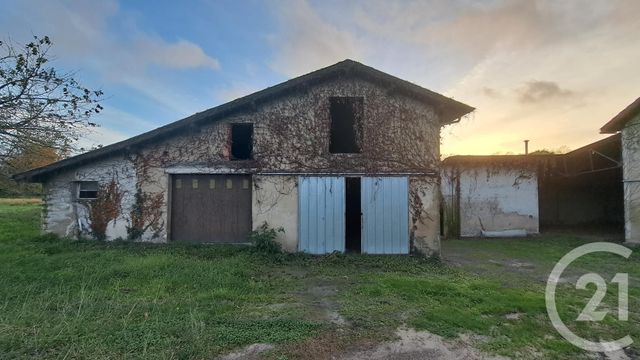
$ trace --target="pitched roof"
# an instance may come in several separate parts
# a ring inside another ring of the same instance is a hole
[[[589,144],[583,146],[579,148],[568,152],[563,155],[570,156],[582,153],[588,153],[594,150],[602,152],[602,151],[613,152],[620,152],[621,146],[621,134],[614,134],[602,139]]]
[[[185,118],[150,131],[119,142],[42,167],[30,170],[13,176],[15,180],[25,181],[40,180],[53,172],[72,166],[76,166],[82,164],[121,152],[127,152],[140,145],[158,140],[180,129],[198,126],[205,122],[218,120],[237,112],[254,108],[258,105],[289,93],[304,91],[310,87],[335,78],[356,77],[365,79],[385,87],[390,91],[408,96],[432,105],[436,110],[443,125],[457,122],[461,117],[473,111],[472,107],[437,93],[355,61],[348,59],[332,65],[295,78],[221,105],[192,115]]]
[[[640,97],[634,101],[603,126],[601,127],[600,132],[603,133],[613,133],[622,130],[628,121],[632,120],[636,115],[640,114]]]

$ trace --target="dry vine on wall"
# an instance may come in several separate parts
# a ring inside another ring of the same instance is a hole
[[[127,228],[128,239],[133,240],[139,240],[150,229],[154,230],[153,238],[158,237],[164,223],[162,220],[164,201],[164,197],[162,193],[144,193],[139,186],[129,215],[130,224]]]
[[[121,203],[123,195],[116,180],[112,179],[109,183],[100,186],[98,192],[97,198],[91,202],[89,215],[91,223],[91,234],[98,240],[105,240],[107,227],[110,222],[117,219],[121,212]]]

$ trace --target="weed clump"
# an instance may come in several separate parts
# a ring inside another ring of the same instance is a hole
[[[276,254],[281,254],[282,250],[281,246],[276,240],[278,233],[284,233],[284,229],[282,227],[276,228],[272,228],[265,222],[255,230],[250,233],[249,238],[250,242],[254,245],[255,250],[260,253],[269,254],[271,255]]]

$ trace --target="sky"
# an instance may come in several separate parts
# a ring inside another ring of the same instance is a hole
[[[24,43],[34,35],[49,35],[53,41],[54,66],[74,73],[84,86],[105,91],[104,111],[94,119],[102,126],[82,140],[82,146],[111,144],[347,58],[353,59],[475,107],[476,111],[459,122],[442,128],[442,156],[457,154],[515,154],[524,152],[523,139],[530,139],[530,149],[572,150],[604,137],[598,129],[640,95],[640,0],[516,0],[344,1],[340,0],[188,1],[108,1],[0,0],[0,38]]]

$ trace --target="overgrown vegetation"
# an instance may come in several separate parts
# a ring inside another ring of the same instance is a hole
[[[134,203],[130,212],[129,217],[130,224],[126,228],[129,240],[139,240],[149,228],[155,229],[153,237],[157,237],[157,233],[160,229],[160,225],[163,225],[162,218],[162,208],[164,204],[164,193],[157,193],[153,194],[145,192],[138,186],[134,198]]]
[[[121,203],[123,195],[119,187],[116,179],[112,179],[109,183],[99,186],[96,199],[92,200],[89,205],[90,209],[89,217],[91,222],[91,232],[94,238],[98,240],[105,240],[107,227],[111,221],[117,219],[121,212]]]
[[[276,358],[329,358],[337,349],[348,350],[355,344],[376,344],[389,337],[398,326],[405,325],[455,339],[461,333],[481,335],[476,345],[487,352],[519,358],[590,358],[558,335],[547,320],[544,299],[544,281],[553,264],[568,251],[586,240],[564,236],[517,240],[460,240],[443,242],[445,258],[461,266],[456,267],[418,257],[397,256],[333,255],[317,257],[299,254],[280,254],[278,262],[251,247],[78,241],[38,235],[40,206],[21,202],[15,205],[0,202],[0,354],[5,358],[210,358],[256,342],[278,345],[268,356]],[[629,261],[614,256],[598,255],[579,261],[568,279],[587,271],[599,273],[609,280],[616,271],[630,273],[630,319],[627,323],[617,321],[612,313],[601,324],[571,322],[594,292],[578,290],[570,282],[560,286],[559,312],[575,331],[587,337],[611,339],[625,332],[638,340],[640,257],[635,253]],[[617,289],[611,285],[602,306],[610,310],[616,307]],[[327,310],[335,311],[347,320],[345,325],[336,325],[327,318]],[[272,240],[278,230],[266,228],[259,237]],[[317,292],[328,287],[331,291]]]
[[[282,252],[281,245],[276,240],[279,233],[284,233],[284,229],[281,227],[276,229],[272,228],[265,222],[255,230],[250,233],[249,238],[250,241],[258,252],[266,254],[278,254]]]

